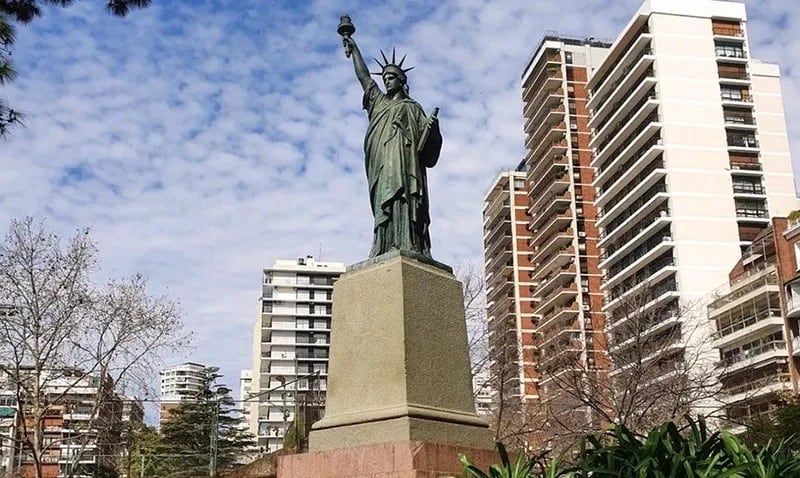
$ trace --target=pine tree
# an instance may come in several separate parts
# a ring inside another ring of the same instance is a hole
[[[236,407],[236,403],[230,395],[231,390],[224,386],[216,384],[216,380],[221,377],[215,368],[208,368],[203,391],[193,399],[182,403],[172,411],[168,420],[162,424],[160,444],[158,453],[170,474],[174,476],[187,476],[206,475],[213,470],[214,473],[235,468],[237,464],[255,451],[255,438],[242,427],[242,418]]]

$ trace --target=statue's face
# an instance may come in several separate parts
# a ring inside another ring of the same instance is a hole
[[[385,85],[387,93],[390,95],[399,91],[402,91],[403,83],[400,77],[396,73],[388,72],[383,75],[384,86]]]

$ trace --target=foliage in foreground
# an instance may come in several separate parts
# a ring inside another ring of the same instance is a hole
[[[569,464],[559,458],[546,465],[520,455],[512,462],[502,444],[498,444],[501,460],[500,464],[491,466],[486,472],[479,469],[464,456],[460,456],[465,476],[475,478],[685,478],[800,478],[800,457],[789,449],[784,442],[759,448],[750,448],[737,437],[727,432],[710,433],[703,419],[696,421],[688,419],[688,425],[682,428],[671,421],[655,428],[646,436],[637,435],[623,426],[617,425],[606,433],[585,437],[573,463]]]

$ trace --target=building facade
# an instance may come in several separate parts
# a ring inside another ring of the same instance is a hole
[[[490,357],[489,368],[496,400],[514,404],[538,399],[538,372],[535,366],[535,333],[534,302],[529,273],[533,268],[529,258],[528,203],[526,176],[525,171],[509,171],[501,173],[485,196],[483,216],[484,224],[485,281],[487,292],[487,322]]]
[[[252,394],[253,377],[252,370],[247,369],[245,370],[241,370],[239,380],[239,395],[242,405],[241,411],[242,415],[242,428],[249,430],[251,419],[251,413],[250,398]]]
[[[5,476],[10,475],[16,468],[17,462],[15,461],[18,454],[17,436],[19,415],[16,401],[16,397],[14,393],[0,390],[0,476]]]
[[[727,279],[729,270],[752,240],[770,223],[770,217],[785,215],[797,207],[782,105],[777,66],[761,63],[749,57],[744,4],[706,0],[647,0],[628,23],[588,82],[593,157],[600,242],[602,282],[610,354],[631,345],[630,320],[647,320],[647,327],[635,327],[645,337],[659,337],[661,344],[648,360],[658,361],[666,371],[674,364],[697,360],[710,365],[715,356],[708,338],[713,331],[706,319],[706,304],[711,289]]]
[[[308,423],[323,412],[327,385],[333,286],[335,281],[345,270],[344,263],[316,261],[311,255],[294,261],[277,260],[272,268],[263,270],[262,291],[259,301],[260,312],[254,328],[252,381],[251,394],[256,397],[250,403],[250,430],[257,438],[259,448],[268,453],[282,448],[285,432],[296,416],[302,413]]]
[[[531,247],[531,259],[535,267],[530,276],[535,285],[533,289],[536,302],[538,352],[537,356],[542,402],[546,406],[551,423],[550,429],[565,432],[584,430],[594,420],[589,411],[574,400],[574,392],[568,391],[576,376],[603,373],[606,367],[604,328],[605,321],[601,307],[597,219],[591,149],[586,84],[591,73],[606,56],[610,44],[599,41],[558,36],[545,36],[523,73],[522,80],[527,154],[525,160],[529,184]]]
[[[780,405],[785,392],[798,392],[798,371],[793,340],[797,335],[797,320],[792,318],[792,305],[791,284],[797,279],[798,259],[796,252],[799,228],[794,227],[789,231],[787,218],[773,218],[770,225],[757,235],[730,273],[729,283],[719,290],[715,299],[708,306],[709,319],[715,330],[714,345],[719,351],[719,369],[721,396],[725,409],[725,424],[736,431],[743,431],[746,424],[755,418],[769,413]]]
[[[209,367],[200,363],[187,362],[168,367],[161,371],[160,403],[159,410],[159,423],[169,419],[171,411],[184,401],[193,399],[203,392],[208,382],[209,376]]]

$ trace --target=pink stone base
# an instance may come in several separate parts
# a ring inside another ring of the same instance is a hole
[[[406,441],[377,444],[351,448],[282,456],[278,458],[278,478],[423,478],[458,477],[462,476],[462,467],[458,459],[458,453],[465,453],[480,469],[487,469],[490,464],[499,463],[499,457],[496,451],[443,444],[438,444],[416,441]]]

